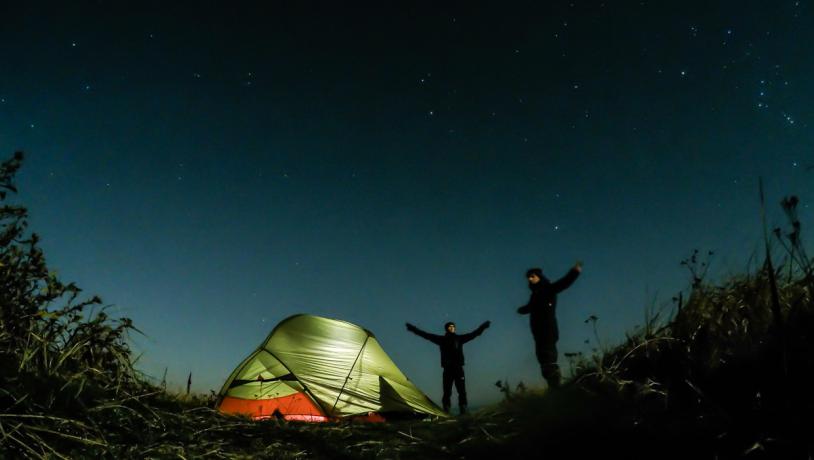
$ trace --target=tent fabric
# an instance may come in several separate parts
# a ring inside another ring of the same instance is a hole
[[[321,418],[339,418],[378,413],[411,413],[441,416],[447,415],[423,393],[402,373],[385,352],[374,335],[369,331],[349,322],[310,315],[295,315],[280,322],[261,345],[236,368],[225,382],[220,394],[219,410],[226,413],[242,413],[257,418],[280,416],[287,419],[317,421]]]

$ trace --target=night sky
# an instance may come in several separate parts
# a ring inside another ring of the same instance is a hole
[[[122,2],[0,3],[0,157],[26,151],[16,202],[27,206],[49,263],[61,278],[102,297],[113,315],[129,316],[147,336],[132,336],[142,370],[159,380],[167,367],[170,385],[180,389],[192,371],[194,391],[217,390],[231,371],[285,316],[308,313],[347,320],[372,330],[398,366],[437,403],[441,397],[439,349],[404,330],[405,320],[436,334],[451,319],[463,333],[490,319],[493,327],[466,347],[468,388],[473,406],[498,400],[497,379],[542,386],[527,317],[514,313],[529,297],[524,270],[539,265],[550,279],[564,275],[577,259],[585,262],[582,277],[559,298],[560,352],[584,352],[597,346],[587,317],[597,315],[600,337],[610,345],[643,321],[647,306],[665,307],[690,281],[680,261],[695,249],[715,251],[711,273],[715,280],[746,269],[750,255],[762,248],[758,180],[764,178],[770,227],[785,223],[778,203],[784,195],[800,195],[804,238],[812,221],[808,205],[814,201],[814,52],[814,5],[808,1],[756,2],[537,2],[515,5],[435,2],[351,9],[306,2],[297,7],[217,4],[151,7]]]

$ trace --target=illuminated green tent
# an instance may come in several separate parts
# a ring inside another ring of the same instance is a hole
[[[380,420],[389,413],[418,414],[441,416],[447,415],[412,383],[398,368],[384,351],[376,338],[370,331],[348,322],[309,315],[294,315],[280,322],[259,347],[246,358],[231,374],[221,389],[218,408],[221,412],[246,414],[254,418],[280,417],[290,420],[323,421],[336,418],[360,416],[373,420]]]

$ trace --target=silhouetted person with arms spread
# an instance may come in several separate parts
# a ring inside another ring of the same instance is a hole
[[[458,396],[460,414],[465,414],[467,410],[467,400],[465,384],[463,345],[480,335],[490,326],[490,321],[486,321],[475,330],[467,334],[457,335],[455,322],[447,322],[444,327],[446,332],[443,336],[429,333],[419,329],[410,323],[406,323],[407,330],[438,345],[441,351],[441,364],[443,368],[443,392],[442,403],[444,412],[449,412],[452,386],[454,382]]]
[[[535,343],[536,356],[541,367],[542,374],[550,388],[556,388],[560,386],[561,374],[557,362],[558,354],[556,346],[559,337],[556,316],[556,310],[557,294],[566,289],[576,280],[582,270],[581,262],[577,262],[573,268],[562,278],[552,283],[544,276],[540,268],[529,269],[526,274],[532,293],[528,304],[517,309],[518,314],[530,314],[530,324]]]

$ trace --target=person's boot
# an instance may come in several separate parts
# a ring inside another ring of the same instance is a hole
[[[554,364],[545,365],[542,372],[543,376],[547,383],[549,389],[557,389],[561,387],[561,373],[558,366],[554,362]]]
[[[465,415],[468,413],[466,405],[460,405],[459,408],[459,415]]]
[[[450,411],[450,406],[446,405],[443,406],[443,411],[448,414]]]
[[[558,389],[561,388],[562,384],[562,377],[559,369],[557,368],[554,373],[550,381],[549,382],[549,386],[554,389]]]

